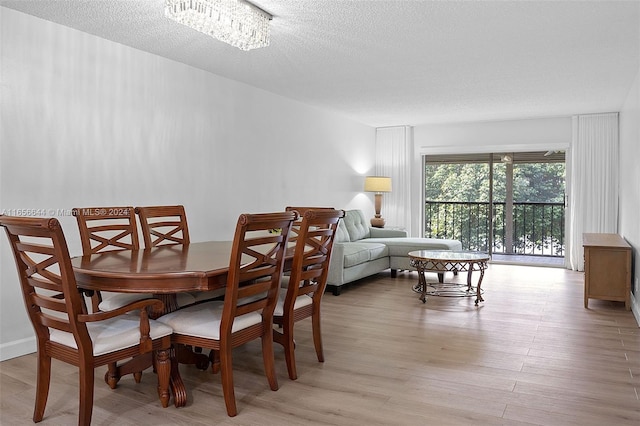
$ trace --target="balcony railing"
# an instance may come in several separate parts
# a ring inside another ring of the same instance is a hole
[[[506,203],[494,202],[493,207],[493,235],[491,253],[550,256],[559,257],[564,256],[565,222],[565,207],[563,203],[513,203],[512,221],[506,221]],[[462,242],[463,249],[489,252],[490,211],[488,202],[455,202],[425,201],[425,237],[456,239]],[[508,235],[512,235],[510,243],[506,239]]]

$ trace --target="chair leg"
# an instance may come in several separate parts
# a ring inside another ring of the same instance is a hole
[[[102,301],[101,293],[98,291],[94,291],[93,295],[91,297],[92,312],[99,312],[99,305]]]
[[[289,378],[292,380],[297,380],[297,373],[295,357],[295,343],[293,333],[293,321],[291,324],[287,323],[283,324],[283,328],[282,339],[279,339],[281,344],[283,345],[285,357]]]
[[[320,310],[315,308],[312,318],[312,328],[314,344],[317,356],[319,362],[324,362],[323,348],[321,330],[321,325]]]
[[[263,334],[261,339],[262,341],[262,348],[265,371],[271,390],[278,390],[278,386],[277,377],[275,369],[275,361],[273,345],[273,341],[272,328],[268,327]]]
[[[79,426],[89,426],[91,423],[93,405],[94,387],[94,370],[93,365],[91,365],[85,361],[80,361],[79,384]]]
[[[117,389],[117,384],[120,380],[120,376],[118,367],[117,363],[108,363],[108,368],[104,378],[105,381],[111,389]]]
[[[222,382],[223,394],[228,415],[228,416],[233,417],[237,415],[237,411],[234,390],[232,364],[232,349],[229,342],[229,344],[222,344],[219,352],[220,360],[221,382]]]
[[[158,378],[158,394],[163,408],[168,407],[170,398],[169,387],[171,368],[170,349],[163,349],[155,351],[155,367]]]
[[[49,390],[51,371],[51,357],[41,352],[43,351],[38,351],[37,382],[36,395],[33,419],[34,422],[39,422],[43,419]]]
[[[217,374],[220,370],[220,354],[219,350],[214,350],[212,349],[209,354],[209,358],[211,365],[212,374]]]

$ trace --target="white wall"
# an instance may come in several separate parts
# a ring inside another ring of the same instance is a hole
[[[414,130],[414,142],[416,155],[429,154],[448,154],[505,152],[543,151],[551,149],[564,149],[570,146],[571,138],[571,117],[556,117],[535,119],[460,123],[453,123],[417,126]]]
[[[633,248],[634,258],[634,275],[632,283],[632,289],[634,296],[632,300],[632,309],[636,319],[640,325],[640,193],[640,168],[638,162],[640,158],[640,67],[635,81],[620,112],[620,178],[619,201],[619,232]]]
[[[371,197],[362,193],[362,175],[369,174],[374,165],[375,129],[323,111],[187,66],[5,8],[0,8],[1,46],[0,210],[8,214],[17,209],[43,209],[46,216],[56,215],[61,222],[73,256],[81,253],[75,219],[63,212],[75,206],[185,204],[192,240],[231,239],[239,213],[282,210],[288,205],[328,205],[344,208],[362,208],[367,216],[374,214]],[[5,237],[0,237],[0,360],[34,351],[33,333],[25,313],[11,254]]]
[[[414,162],[412,166],[412,181],[414,194],[423,194],[424,190],[420,187],[422,180],[422,159],[423,155],[515,152],[558,150],[564,150],[570,146],[572,130],[571,117],[557,117],[535,119],[460,123],[449,123],[445,124],[416,126],[414,130]],[[412,216],[412,229],[423,229],[421,222],[421,203]]]

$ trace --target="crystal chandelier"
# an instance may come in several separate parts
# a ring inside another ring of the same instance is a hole
[[[272,16],[245,0],[166,0],[165,15],[176,21],[245,51],[257,48],[268,46],[270,42],[270,31],[269,22]]]

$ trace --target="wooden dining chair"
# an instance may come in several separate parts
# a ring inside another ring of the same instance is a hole
[[[71,213],[76,217],[84,256],[114,250],[136,250],[140,248],[136,218],[133,207],[127,206],[116,207],[111,206],[95,207],[73,208]],[[125,293],[115,293],[104,301],[100,292],[95,291],[92,297],[92,307],[94,312],[101,310],[112,310],[137,300],[151,298],[153,295]]]
[[[321,328],[321,302],[326,286],[329,266],[335,234],[340,220],[345,214],[344,210],[324,209],[307,209],[301,218],[292,225],[292,233],[296,232],[297,238],[290,275],[284,279],[286,290],[280,293],[274,314],[274,323],[281,327],[273,330],[274,341],[284,346],[285,358],[289,377],[293,380],[297,379],[295,356],[294,323],[312,317],[312,325],[313,339],[317,357],[319,362],[324,362]]]
[[[71,364],[79,368],[79,426],[90,426],[92,416],[94,384],[94,368],[149,352],[155,352],[154,364],[158,377],[158,393],[163,407],[167,407],[169,400],[169,383],[171,363],[169,357],[172,329],[168,326],[148,318],[147,308],[153,306],[161,308],[162,302],[154,299],[140,300],[112,311],[88,313],[85,302],[76,284],[66,241],[61,227],[57,219],[0,216],[0,226],[4,227],[13,252],[26,309],[36,334],[38,360],[36,394],[33,421],[40,422],[43,418],[50,385],[52,358]],[[139,315],[127,314],[132,311],[137,311]]]
[[[139,250],[139,242],[137,224],[133,207],[129,206],[104,206],[100,207],[91,207],[73,208],[72,213],[76,218],[78,226],[83,255],[88,255],[115,250]],[[111,311],[136,301],[152,298],[152,294],[132,293],[114,293],[104,300],[100,291],[91,291],[92,312]],[[137,384],[141,381],[142,369],[129,371],[134,362],[125,367],[114,362],[108,364],[108,370],[105,376],[105,382],[114,390],[121,376],[132,373]]]
[[[173,206],[158,206],[136,207],[135,211],[140,220],[145,247],[153,247],[161,245],[176,244],[188,245],[190,241],[187,218],[185,210],[182,205],[177,205]],[[182,293],[178,295],[178,305],[183,306],[204,301],[220,298],[224,295],[224,289],[210,291]],[[188,296],[192,300],[187,300]]]
[[[240,215],[236,227],[229,266],[224,301],[211,301],[197,304],[163,316],[158,319],[175,329],[172,340],[176,344],[190,345],[211,349],[210,355],[213,373],[220,371],[224,398],[228,416],[235,416],[237,412],[234,390],[232,364],[232,349],[260,337],[265,371],[271,390],[278,390],[273,348],[272,321],[283,267],[286,245],[291,225],[297,215],[291,211],[279,213],[247,214]],[[269,233],[269,229],[281,229],[281,233]]]
[[[187,245],[190,241],[187,220],[185,210],[182,205],[177,205],[173,206],[158,206],[136,207],[135,211],[140,220],[145,247],[149,248],[164,244],[180,244]]]

